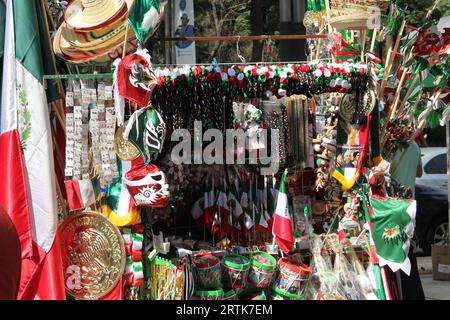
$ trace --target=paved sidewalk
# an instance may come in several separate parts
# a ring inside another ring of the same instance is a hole
[[[418,267],[425,296],[427,300],[450,300],[450,281],[439,281],[433,280],[432,275],[432,266],[431,257],[417,257]]]

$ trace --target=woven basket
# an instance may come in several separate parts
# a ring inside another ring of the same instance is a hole
[[[373,21],[380,21],[381,18],[386,15],[389,8],[390,0],[328,0],[330,9],[329,13],[330,23],[333,28],[340,29],[373,29]],[[373,7],[379,8],[379,10],[374,10]]]

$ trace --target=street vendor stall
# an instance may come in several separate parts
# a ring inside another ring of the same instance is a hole
[[[55,159],[51,178],[57,198],[58,222],[55,226],[66,295],[74,299],[168,300],[402,300],[401,274],[412,274],[409,252],[414,231],[416,206],[413,190],[396,179],[397,170],[412,142],[428,124],[446,125],[450,109],[447,96],[449,76],[450,28],[440,32],[432,28],[439,20],[439,10],[430,8],[426,25],[416,28],[407,25],[405,17],[406,4],[401,1],[372,1],[310,0],[303,22],[308,34],[291,37],[307,37],[310,61],[287,62],[222,64],[214,60],[208,65],[154,66],[146,44],[153,41],[175,41],[152,37],[160,24],[165,8],[157,1],[74,0],[66,8],[47,6],[41,14],[51,21],[41,41],[50,44],[49,31],[53,31],[53,65],[39,75],[51,107],[51,119],[44,122],[54,153],[47,149],[49,159]],[[34,148],[35,140],[26,140],[34,131],[27,109],[33,98],[25,81],[16,85],[23,119],[19,125],[22,148]],[[220,38],[225,41],[246,41],[238,35]],[[210,41],[215,37],[189,37],[185,40]],[[273,36],[252,36],[248,40],[277,38]],[[8,209],[14,206],[2,198],[0,203]],[[30,203],[37,207],[37,192]],[[7,118],[2,108],[2,121]],[[367,10],[375,5],[379,10]]]

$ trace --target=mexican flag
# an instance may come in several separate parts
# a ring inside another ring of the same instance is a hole
[[[230,209],[228,204],[227,187],[226,181],[223,179],[220,184],[219,187],[217,201],[217,206],[220,213],[220,219],[222,223],[222,229],[224,232],[228,232],[230,228]]]
[[[283,252],[287,254],[294,246],[294,239],[293,235],[292,222],[288,207],[288,198],[286,192],[285,186],[285,182],[287,170],[283,174],[278,194],[277,203],[274,216],[273,228],[272,232],[278,245]]]
[[[409,199],[392,199],[379,197],[374,195],[370,199],[371,206],[369,209],[370,219],[369,224],[371,231],[370,235],[371,237],[372,251],[375,251],[375,258],[377,256],[380,267],[387,266],[394,272],[402,270],[409,276],[411,269],[411,264],[408,255],[410,244],[410,240],[413,236],[415,228],[416,201]]]
[[[205,201],[206,189],[204,186],[200,192],[197,196],[196,200],[193,205],[191,209],[191,214],[194,220],[201,226],[203,225],[204,204]]]
[[[207,188],[205,190],[204,199],[203,216],[203,220],[202,224],[205,226],[211,225],[213,223],[215,215],[216,215],[216,194],[215,190],[214,179],[212,178],[211,182],[207,184]]]
[[[0,134],[0,205],[4,207],[14,223],[20,238],[22,251],[22,260],[21,281],[17,299],[65,299],[64,278],[57,231],[58,224],[55,177],[50,117],[45,88],[43,84],[43,77],[46,62],[51,61],[50,52],[46,49],[50,41],[45,23],[46,17],[42,1],[7,0],[0,3],[6,14],[2,87]]]
[[[159,0],[134,0],[129,11],[128,22],[130,26],[133,30],[141,43],[145,44],[146,40],[156,31],[161,21],[161,8]]]
[[[239,198],[237,188],[238,181],[239,180],[235,179],[234,183],[231,183],[228,195],[228,202],[230,209],[231,213],[231,230],[236,233],[240,233],[241,229],[240,223],[240,220],[242,220],[244,212],[239,200],[237,199]]]
[[[127,226],[136,224],[140,222],[140,218],[139,209],[136,205],[127,188],[125,182],[125,173],[131,169],[131,161],[118,161],[119,177],[116,181],[109,185],[106,195],[106,203],[102,209],[104,215],[109,218],[112,224],[119,227]]]
[[[242,190],[241,199],[241,206],[244,211],[242,222],[242,231],[245,233],[249,232],[252,227],[253,229],[253,220],[251,215],[250,214],[252,211],[251,203],[248,198],[248,193],[244,185],[244,189]]]
[[[267,214],[268,214],[267,219],[269,230],[271,230],[273,225],[273,215],[275,210],[274,189],[274,185],[271,178],[269,181],[269,177],[265,177],[264,179],[265,197],[266,210]]]

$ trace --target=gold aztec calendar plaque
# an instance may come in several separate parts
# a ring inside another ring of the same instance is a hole
[[[117,284],[125,269],[125,250],[122,236],[117,228],[111,224],[109,220],[101,214],[93,211],[84,211],[73,215],[64,220],[59,229],[61,240],[61,245],[65,282],[66,292],[75,299],[88,300],[97,299],[102,297],[109,293]]]

